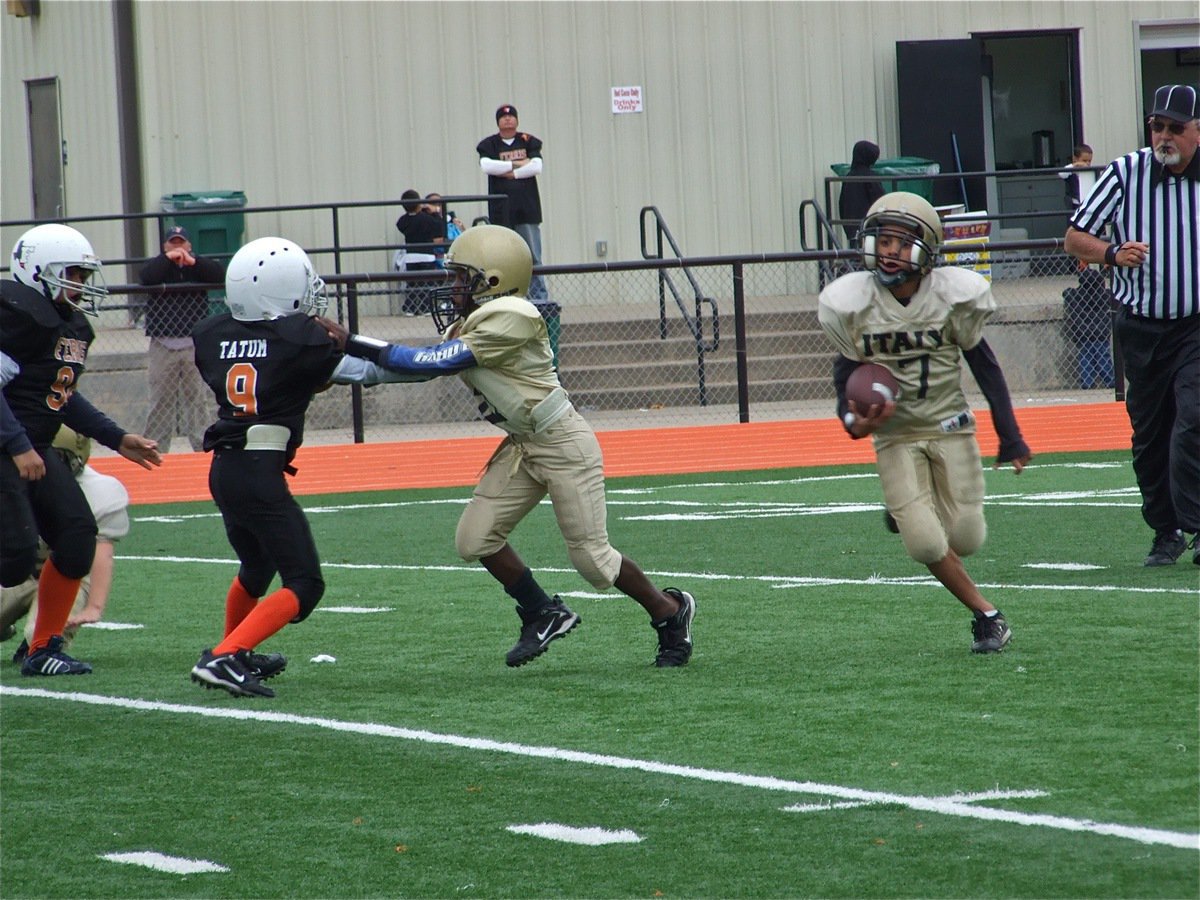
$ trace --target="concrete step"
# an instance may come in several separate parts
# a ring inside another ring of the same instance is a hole
[[[582,410],[611,411],[697,406],[701,404],[701,393],[698,385],[695,381],[688,383],[661,384],[601,389],[585,387],[570,392],[574,404]],[[831,416],[834,408],[832,382],[828,378],[772,379],[752,380],[749,389],[750,404],[788,401],[795,402],[810,401],[827,393]],[[737,384],[728,382],[708,382],[704,394],[706,405],[736,404],[737,400]]]
[[[659,385],[697,383],[699,378],[699,365],[694,356],[686,359],[647,359],[634,363],[576,365],[567,354],[560,356],[560,378],[568,391],[627,387],[631,385],[655,386]],[[783,375],[789,378],[831,378],[833,352],[815,354],[751,354],[746,362],[751,381]],[[736,360],[731,353],[705,355],[704,376],[708,383],[736,383]]]

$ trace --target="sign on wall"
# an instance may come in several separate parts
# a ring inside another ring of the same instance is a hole
[[[612,114],[640,113],[644,111],[642,90],[642,86],[626,86],[622,87],[612,87]]]

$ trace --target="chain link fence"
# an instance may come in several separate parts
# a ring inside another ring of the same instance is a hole
[[[817,296],[823,279],[849,269],[854,262],[811,253],[749,258],[631,262],[609,266],[545,267],[551,303],[542,309],[557,344],[561,380],[582,413],[600,430],[833,415],[832,349],[817,325]],[[1082,291],[1075,263],[1059,249],[994,247],[985,255],[961,251],[952,261],[990,274],[999,311],[984,331],[1004,369],[1015,400],[1053,397],[1086,389],[1095,400],[1112,399],[1111,298],[1106,289]],[[335,386],[317,396],[309,412],[306,439],[311,442],[379,441],[495,433],[495,427],[483,421],[470,391],[455,377],[425,383],[385,385],[367,389]],[[132,299],[146,288],[117,286],[100,318],[81,390],[126,428],[141,429],[150,408],[145,367],[148,340],[129,314]],[[388,272],[377,275],[329,276],[337,296],[329,311],[369,336],[414,345],[437,343],[439,339],[429,315],[404,315],[404,292],[417,277]],[[968,371],[963,381],[974,401],[982,402]],[[739,275],[743,316],[736,315]],[[175,439],[177,450],[187,446],[182,436]]]

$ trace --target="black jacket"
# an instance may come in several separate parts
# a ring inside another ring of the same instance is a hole
[[[194,325],[208,314],[208,291],[199,290],[192,292],[174,292],[147,296],[145,319],[146,334],[151,337],[189,337]],[[181,267],[162,253],[146,263],[139,272],[139,282],[144,285],[195,283],[224,285],[225,266],[220,262],[195,255],[195,266]]]
[[[885,194],[880,182],[846,182],[841,185],[839,201],[839,218],[857,221],[843,225],[849,242],[853,244],[859,230],[859,223],[873,203]],[[862,176],[874,174],[871,166],[879,159],[879,147],[870,141],[859,141],[854,145],[851,167],[847,174],[853,176]]]

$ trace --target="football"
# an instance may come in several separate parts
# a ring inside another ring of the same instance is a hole
[[[900,399],[900,385],[890,370],[881,365],[869,362],[860,364],[850,375],[846,383],[845,395],[847,400],[856,403],[863,412],[870,406]]]

